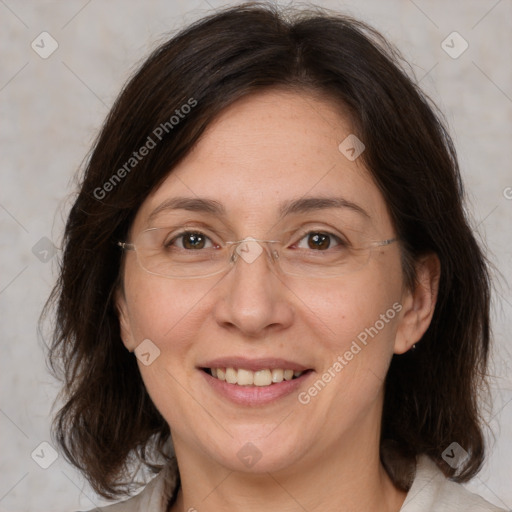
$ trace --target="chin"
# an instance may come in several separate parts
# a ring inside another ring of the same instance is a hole
[[[221,442],[213,443],[216,449],[213,453],[211,441],[205,449],[211,453],[211,457],[224,467],[232,471],[257,474],[280,471],[285,470],[296,463],[302,458],[305,446],[303,436],[295,435],[283,431],[279,436],[271,434],[272,430],[266,425],[262,428],[250,428],[251,435],[237,433],[230,439],[227,435]],[[300,446],[300,451],[296,448]]]

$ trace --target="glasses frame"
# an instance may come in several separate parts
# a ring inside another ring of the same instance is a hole
[[[159,273],[153,272],[145,268],[140,260],[140,256],[135,243],[118,241],[117,245],[125,251],[134,251],[136,254],[136,258],[139,265],[144,271],[152,275],[170,279],[198,279],[212,277],[226,271],[237,261],[239,256],[235,250],[236,246],[242,243],[252,242],[265,243],[267,250],[267,254],[285,275],[289,275],[299,277],[304,277],[304,275],[287,272],[279,265],[279,251],[275,249],[269,250],[268,244],[273,243],[284,243],[279,240],[270,240],[258,239],[248,236],[241,240],[235,241],[229,241],[223,242],[224,246],[231,245],[233,248],[230,255],[227,266],[219,270],[206,275],[194,276],[172,276]],[[388,239],[370,242],[369,244],[356,250],[368,249],[373,250],[374,248],[386,246],[398,241],[398,237],[394,237]],[[334,278],[345,274],[342,273],[338,275],[326,276],[315,276],[315,278]],[[142,231],[141,234],[145,232],[159,229],[161,228],[149,228]],[[371,251],[367,259],[369,260],[371,256]],[[366,262],[361,268],[363,268],[368,263]]]

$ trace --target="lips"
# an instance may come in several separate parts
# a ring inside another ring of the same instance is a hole
[[[254,372],[266,369],[272,370],[274,369],[291,370],[295,372],[300,372],[312,369],[294,361],[277,358],[258,358],[252,359],[240,357],[225,357],[202,362],[197,366],[200,368],[204,368],[208,369],[217,368],[229,368],[250,370]]]

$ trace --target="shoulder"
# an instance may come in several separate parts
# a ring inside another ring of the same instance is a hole
[[[124,501],[100,508],[104,512],[165,512],[167,509],[168,502],[171,497],[176,492],[177,482],[177,467],[175,462],[160,471],[160,473],[149,482],[140,493]]]
[[[430,458],[424,455],[418,458],[416,475],[401,510],[408,512],[428,512],[432,511],[439,512],[505,512],[504,510],[491,504],[478,495],[472,493],[462,486],[446,478],[442,472]]]

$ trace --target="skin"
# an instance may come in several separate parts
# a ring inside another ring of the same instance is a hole
[[[406,497],[390,480],[379,459],[379,440],[383,398],[383,382],[393,354],[405,353],[424,334],[431,320],[437,293],[439,262],[434,255],[417,262],[418,285],[412,290],[405,288],[397,242],[374,251],[366,266],[356,272],[331,279],[298,278],[279,273],[264,256],[249,264],[240,259],[228,273],[196,280],[167,279],[147,273],[138,265],[134,251],[126,253],[123,284],[117,299],[123,341],[130,352],[147,337],[160,348],[160,356],[149,366],[137,363],[150,396],[170,427],[183,483],[172,511],[264,510],[299,511],[398,511]],[[147,228],[149,214],[166,199],[182,196],[214,199],[224,205],[227,217],[218,220],[207,214],[179,212],[182,217],[209,222],[226,232],[226,240],[240,240],[246,237],[273,239],[280,202],[305,196],[342,196],[365,209],[370,219],[349,213],[356,224],[380,241],[396,235],[384,199],[359,158],[351,163],[337,147],[352,132],[348,118],[329,99],[276,89],[243,98],[225,110],[206,130],[198,144],[139,208],[129,236]],[[196,367],[199,362],[223,356],[276,357],[293,360],[315,370],[300,391],[306,391],[349,347],[358,334],[378,320],[396,302],[403,308],[306,406],[298,402],[296,392],[265,406],[252,407],[236,405],[214,393]],[[236,454],[249,441],[261,451],[261,460],[248,469]],[[306,219],[321,228],[336,211],[309,212]],[[304,214],[288,219],[292,226],[304,222]],[[166,222],[165,213],[157,222]]]

